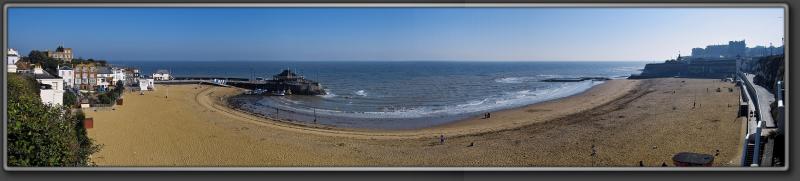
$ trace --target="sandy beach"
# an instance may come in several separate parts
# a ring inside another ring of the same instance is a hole
[[[740,157],[743,122],[736,117],[739,92],[734,84],[713,79],[683,79],[667,78],[644,80],[612,80],[575,96],[493,113],[490,119],[476,118],[424,129],[393,131],[338,128],[274,121],[229,108],[225,103],[225,98],[238,94],[243,90],[205,85],[158,85],[155,91],[124,93],[124,104],[111,110],[84,109],[88,116],[94,118],[94,128],[88,130],[90,137],[104,148],[91,159],[100,166],[594,166],[637,166],[640,160],[647,166],[672,165],[670,158],[674,153],[688,151],[716,155],[715,166],[735,166]],[[597,156],[591,157],[592,144],[596,147]],[[440,134],[446,137],[444,144],[439,143]],[[734,88],[733,92],[726,91],[728,87]],[[715,92],[718,87],[724,91]]]

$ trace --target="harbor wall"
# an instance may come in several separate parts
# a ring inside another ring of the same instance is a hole
[[[655,63],[647,64],[641,74],[629,76],[629,79],[639,79],[656,78],[673,77],[696,78],[720,78],[733,77],[737,68],[735,60],[715,60],[711,61],[695,61],[691,63],[676,62],[660,63]]]

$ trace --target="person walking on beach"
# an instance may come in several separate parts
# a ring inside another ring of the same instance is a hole
[[[491,113],[487,113],[486,115],[487,119],[491,117]]]
[[[444,144],[445,138],[443,134],[441,134],[440,137],[440,144]]]

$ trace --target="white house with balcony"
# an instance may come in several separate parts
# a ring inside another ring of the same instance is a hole
[[[20,57],[18,53],[15,49],[8,49],[7,56],[7,72],[10,73],[15,73],[17,72],[17,68],[16,64],[18,60],[19,62]]]
[[[117,81],[121,81],[125,82],[126,80],[126,71],[124,68],[112,67],[112,76],[114,83],[115,86]]]
[[[98,67],[97,71],[96,84],[98,90],[108,91],[109,87],[110,86],[115,85],[114,78],[114,74],[111,69],[110,67]]]

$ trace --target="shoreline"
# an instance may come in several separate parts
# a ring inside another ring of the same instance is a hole
[[[557,102],[577,96],[584,96],[583,94],[587,92],[603,92],[594,90],[607,84],[622,85],[622,91],[628,91],[635,89],[635,85],[626,85],[618,82],[628,81],[629,82],[636,82],[635,80],[619,79],[612,79],[603,81],[573,94],[561,97],[552,98],[548,100],[521,105],[516,105],[498,109],[461,113],[449,115],[443,115],[412,118],[372,118],[352,117],[332,115],[319,115],[319,123],[310,121],[316,117],[312,113],[284,109],[280,109],[282,116],[279,118],[275,118],[274,111],[266,111],[278,109],[275,105],[258,105],[257,111],[252,108],[245,108],[253,106],[253,102],[263,98],[262,96],[247,95],[241,94],[227,96],[225,104],[228,108],[260,117],[268,120],[282,122],[288,122],[299,125],[304,125],[314,127],[329,127],[337,129],[351,129],[371,131],[408,131],[443,128],[453,125],[458,125],[465,121],[474,121],[478,119],[483,119],[482,114],[489,113],[493,114],[500,113],[505,113],[526,108],[540,104]],[[388,123],[391,122],[402,122],[421,126],[408,126],[404,127],[387,125],[385,126],[374,126]],[[369,126],[364,125],[350,126],[349,125],[360,124],[373,124]],[[372,123],[373,119],[383,123]],[[614,97],[621,97],[621,94],[615,94]],[[432,123],[421,123],[426,121]],[[347,122],[340,122],[345,119]],[[306,111],[311,111],[308,107]]]
[[[616,79],[607,81],[601,84],[593,86],[585,91],[569,96],[531,104],[520,107],[510,108],[492,112],[492,118],[483,119],[479,116],[475,116],[429,127],[410,129],[386,129],[354,128],[315,124],[296,121],[278,120],[234,107],[228,104],[228,99],[241,93],[241,91],[235,92],[227,92],[218,96],[205,93],[198,94],[198,103],[206,96],[219,101],[213,101],[205,106],[229,113],[233,116],[248,120],[297,131],[333,136],[356,137],[373,139],[378,138],[416,138],[442,135],[453,136],[462,136],[513,129],[536,123],[540,123],[554,119],[571,115],[603,105],[626,95],[638,88],[639,80]],[[544,113],[531,119],[523,115],[531,110]],[[567,107],[569,109],[553,110],[557,107]]]

